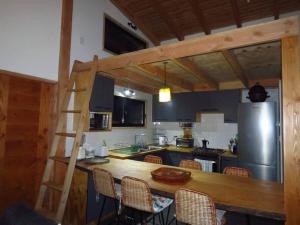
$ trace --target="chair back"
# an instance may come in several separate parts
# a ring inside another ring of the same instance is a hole
[[[108,197],[115,198],[117,197],[114,184],[114,180],[110,172],[106,170],[99,168],[95,168],[94,170],[93,168],[93,173],[94,185],[96,192]]]
[[[146,155],[144,159],[144,162],[159,164],[162,164],[162,158],[158,156],[150,155]]]
[[[182,160],[181,159],[180,164],[179,166],[183,168],[187,168],[192,169],[202,170],[202,165],[199,163],[193,160]]]
[[[225,167],[223,171],[224,174],[229,175],[239,176],[246,177],[250,177],[251,175],[251,174],[250,170],[246,169],[247,168],[235,167]]]
[[[210,197],[207,194],[187,189],[180,189],[176,191],[175,195],[176,215],[176,219],[181,222],[193,225],[217,225],[216,216],[216,211],[214,203]]]
[[[148,185],[145,181],[132,177],[126,176],[122,178],[121,186],[122,194],[122,203],[126,206],[136,209],[152,213],[154,212],[152,202],[152,197],[149,186]]]

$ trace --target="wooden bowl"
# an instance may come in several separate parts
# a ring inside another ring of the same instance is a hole
[[[151,171],[152,178],[157,181],[168,183],[183,183],[187,181],[191,178],[191,172],[189,171],[184,170],[175,168],[161,167],[160,168],[153,171]]]

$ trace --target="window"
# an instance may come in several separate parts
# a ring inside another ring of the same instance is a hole
[[[144,101],[117,96],[114,96],[114,100],[113,119],[112,126],[115,127],[144,127],[145,125],[145,101]]]
[[[105,14],[104,21],[104,50],[106,50],[115,54],[119,54],[131,52],[139,50],[144,49],[147,47],[147,43],[143,40],[139,38],[134,34],[130,32],[124,27],[115,22],[109,17]]]

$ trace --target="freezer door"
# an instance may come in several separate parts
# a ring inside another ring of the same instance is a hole
[[[276,123],[275,104],[272,102],[265,102],[261,103],[243,103],[239,105],[238,120],[238,132],[239,138],[238,149],[239,161],[243,162],[260,164],[265,165],[276,165],[276,154],[277,150],[276,139]]]

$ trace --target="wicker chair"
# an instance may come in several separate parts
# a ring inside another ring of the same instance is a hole
[[[167,224],[169,213],[170,207],[173,201],[172,199],[166,198],[161,196],[153,195],[151,194],[150,189],[147,183],[143,180],[127,176],[122,178],[121,186],[122,190],[122,203],[125,207],[129,207],[129,208],[138,210],[142,213],[144,212],[152,214],[153,225],[155,223],[155,219],[158,214],[160,222],[161,220],[164,225],[164,218],[163,213],[164,209],[168,208],[166,223]],[[142,215],[140,223],[143,224],[148,221],[143,220]]]
[[[179,166],[179,167],[193,169],[202,170],[202,165],[199,163],[193,160],[181,160]]]
[[[144,159],[144,162],[159,164],[162,164],[162,158],[158,156],[150,155],[146,155]]]
[[[220,210],[216,211],[214,203],[210,197],[207,194],[187,189],[178,189],[175,194],[176,216],[176,220],[185,223],[193,225],[217,225],[225,224],[225,221],[223,217],[224,212]]]
[[[121,187],[119,184],[115,184],[112,176],[110,172],[103,169],[98,168],[94,168],[96,169],[93,169],[93,174],[94,186],[97,193],[103,195],[103,200],[98,219],[98,225],[101,224],[101,219],[107,198],[109,198],[113,199],[114,203],[116,216],[117,220],[117,223],[119,223],[119,215],[118,211],[119,209],[118,204],[118,200],[121,200]]]
[[[244,168],[236,167],[225,167],[223,171],[224,174],[229,175],[239,176],[246,177],[251,177],[251,173],[250,170]]]

